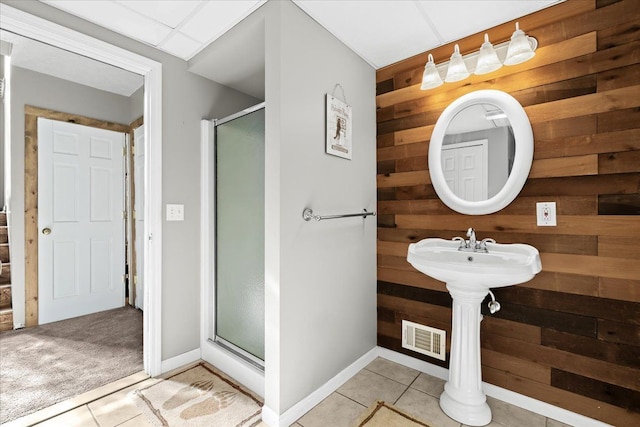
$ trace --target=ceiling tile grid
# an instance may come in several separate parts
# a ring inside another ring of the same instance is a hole
[[[68,0],[39,0],[42,2],[121,34],[150,45],[182,59],[188,60],[214,41],[261,5],[267,0],[95,0],[88,1]]]
[[[542,9],[564,0],[326,0],[291,0],[375,68],[380,68],[398,61]],[[132,38],[141,41],[185,60],[190,59],[263,4],[266,0],[95,0],[88,1],[67,0],[39,0],[45,3]]]

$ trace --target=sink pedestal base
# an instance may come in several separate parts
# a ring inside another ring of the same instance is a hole
[[[486,396],[482,389],[480,349],[480,323],[481,319],[480,304],[488,293],[488,289],[478,289],[477,285],[473,286],[455,283],[447,283],[447,287],[453,299],[453,317],[449,373],[449,379],[440,398],[440,407],[448,416],[457,421],[470,426],[483,426],[490,423],[492,418],[491,411],[486,402]]]

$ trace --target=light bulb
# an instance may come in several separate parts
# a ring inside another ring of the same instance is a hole
[[[454,48],[454,52],[451,56],[445,80],[447,82],[456,82],[467,78],[470,74],[466,67],[464,60],[459,50],[459,46],[456,44]]]
[[[428,56],[428,61],[425,66],[422,79],[421,90],[425,90],[435,88],[440,86],[444,83],[437,69],[433,59],[433,57],[430,53]]]
[[[522,63],[530,59],[535,55],[534,48],[529,39],[522,30],[519,29],[519,25],[516,21],[516,29],[512,35],[508,48],[506,58],[504,62],[505,65],[514,65]],[[537,42],[535,42],[536,46]]]
[[[478,58],[474,74],[481,75],[489,73],[498,69],[502,67],[502,64],[497,55],[492,45],[489,41],[488,34],[485,34],[484,39],[485,40],[480,49]]]

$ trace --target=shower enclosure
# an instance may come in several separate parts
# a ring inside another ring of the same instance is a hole
[[[214,191],[215,221],[214,324],[215,342],[259,369],[264,369],[264,214],[265,112],[263,103],[238,113],[214,122],[214,150],[215,160]]]

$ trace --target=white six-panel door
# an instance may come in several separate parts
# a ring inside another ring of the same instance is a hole
[[[125,134],[68,123],[38,118],[38,225],[39,229],[38,250],[38,275],[39,323],[43,324],[123,306],[125,299],[124,274],[125,270],[124,186],[124,152]]]
[[[144,308],[144,252],[143,248],[144,240],[144,179],[145,143],[144,127],[140,126],[134,130],[135,151],[134,154],[134,192],[135,196],[134,205],[134,217],[136,234],[135,234],[136,274],[134,279],[135,289],[135,307],[142,309]]]
[[[446,145],[444,145],[442,151],[442,167],[446,182],[455,195],[467,201],[481,201],[487,199],[488,179],[487,158],[488,154],[488,140],[479,140],[475,141]]]

